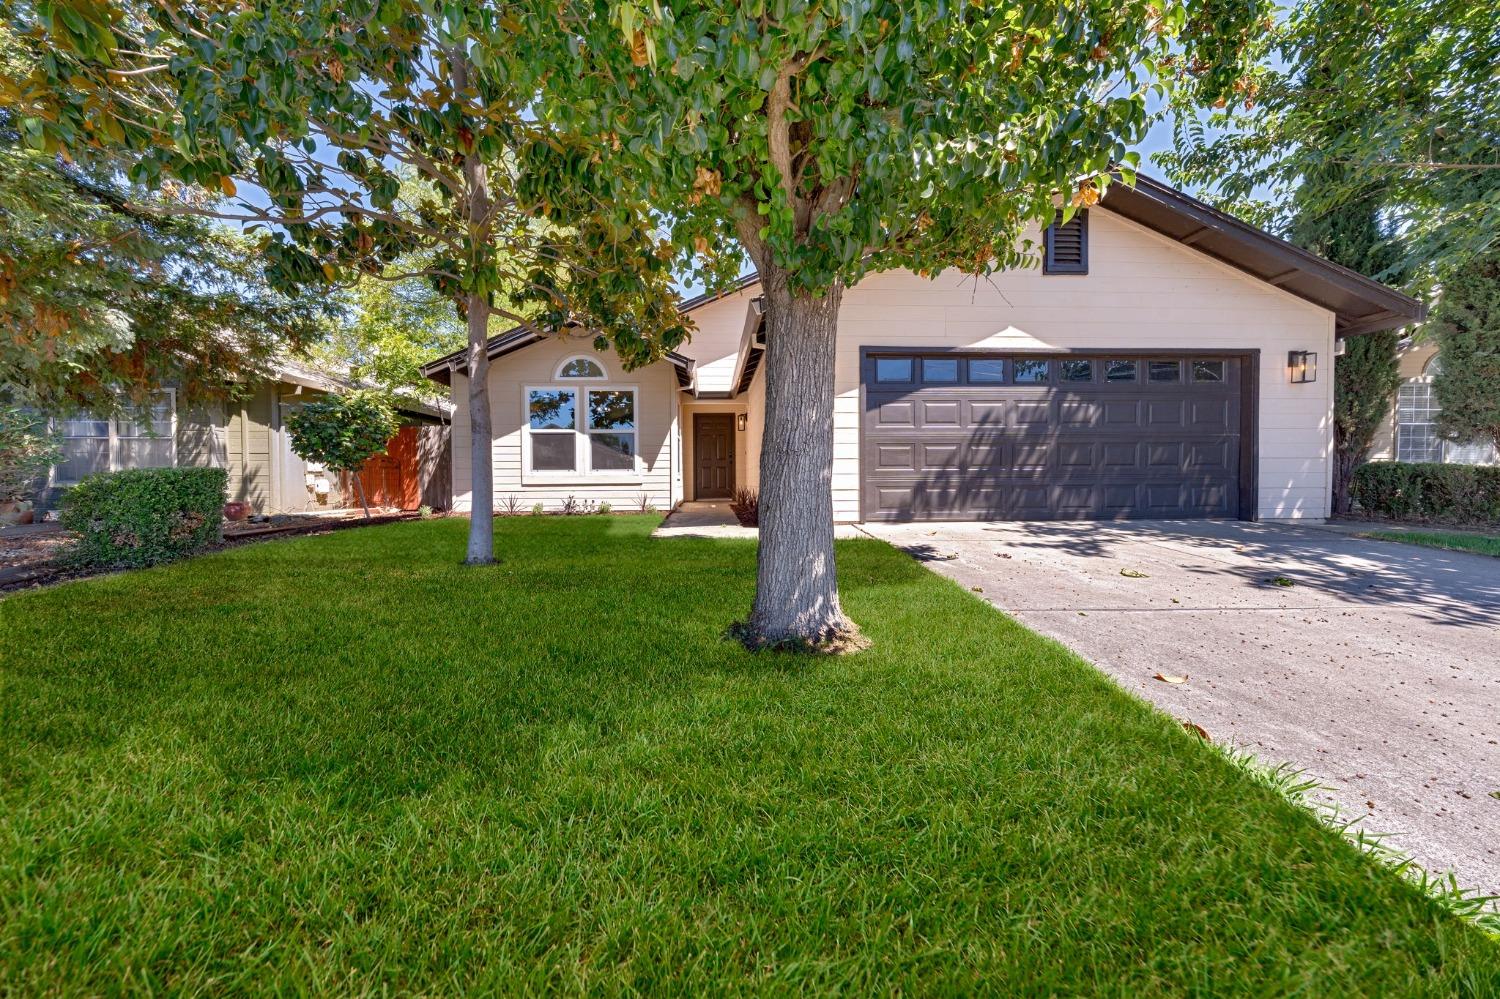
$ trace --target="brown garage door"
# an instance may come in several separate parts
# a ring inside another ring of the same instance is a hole
[[[1107,357],[891,353],[868,353],[863,359],[864,404],[862,458],[862,513],[867,520],[1084,519],[1231,517],[1241,515],[1242,376],[1249,361],[1245,356],[1183,356],[1124,353]]]

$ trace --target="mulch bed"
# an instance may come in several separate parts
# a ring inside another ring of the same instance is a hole
[[[66,532],[57,531],[0,538],[0,594],[120,571],[116,569],[78,568],[69,565],[62,559],[73,538]],[[208,547],[200,554],[238,547],[263,541],[324,534],[343,529],[391,523],[421,518],[418,512],[376,514],[366,521],[362,514],[336,519],[325,517],[290,517],[262,524],[238,523],[225,525],[225,537],[222,543]]]

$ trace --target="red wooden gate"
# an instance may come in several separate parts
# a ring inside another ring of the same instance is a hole
[[[393,507],[403,510],[416,510],[420,504],[420,483],[416,426],[402,426],[390,441],[384,454],[373,456],[360,470],[359,479],[370,507]],[[351,491],[350,500],[357,503],[359,496]]]

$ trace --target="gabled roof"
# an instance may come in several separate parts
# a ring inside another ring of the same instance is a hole
[[[1335,316],[1335,331],[1340,337],[1404,327],[1426,319],[1426,304],[1363,275],[1320,257],[1144,175],[1137,175],[1135,186],[1113,183],[1098,206],[1332,312]],[[758,321],[749,322],[737,367],[736,385],[726,396],[744,391],[753,376],[764,345],[759,340]],[[544,334],[519,327],[489,339],[489,357],[493,359],[543,340]],[[422,374],[435,381],[449,385],[452,371],[464,369],[465,351],[458,351],[423,365]],[[747,274],[722,291],[698,296],[681,303],[685,314],[759,283],[757,274]],[[694,390],[693,360],[671,351],[665,358],[676,367],[680,386]]]
[[[1111,184],[1100,206],[1336,314],[1336,334],[1346,336],[1402,327],[1426,319],[1426,304],[1359,273],[1318,256],[1150,178],[1139,175],[1133,188],[1122,183]]]

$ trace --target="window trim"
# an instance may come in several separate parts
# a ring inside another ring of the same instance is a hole
[[[133,421],[133,416],[129,412],[101,420],[91,414],[79,413],[76,418],[106,423],[106,453],[108,468],[104,471],[115,472],[134,467],[178,467],[177,435],[179,430],[176,390],[172,386],[156,390],[157,395],[167,396],[170,428],[167,433],[156,437],[126,436],[119,433],[121,421]],[[168,440],[170,457],[168,464],[160,466],[135,466],[121,462],[121,440]],[[57,475],[64,462],[60,461],[49,467],[47,477],[47,488],[67,488],[77,485],[80,479],[62,479]],[[49,422],[49,428],[60,436],[64,418],[52,418]],[[77,439],[99,439],[90,437]]]
[[[521,414],[521,485],[551,485],[573,483],[584,485],[641,484],[644,474],[641,450],[641,393],[638,384],[618,384],[592,378],[577,378],[556,382],[524,385],[520,396]],[[532,434],[536,433],[556,435],[571,432],[566,430],[533,430],[530,424],[530,395],[541,391],[573,391],[576,395],[573,433],[575,449],[575,466],[573,470],[539,471],[532,469]],[[631,392],[636,425],[632,431],[610,430],[591,430],[588,426],[588,394],[595,391]],[[632,467],[628,469],[611,469],[596,471],[592,469],[590,441],[595,433],[631,433],[635,438]]]
[[[554,381],[569,383],[581,382],[596,383],[608,381],[610,376],[607,366],[596,357],[585,354],[575,354],[565,358],[555,367],[553,375]],[[602,372],[598,375],[563,375],[563,371],[568,365],[577,360],[583,360],[593,364]]]

